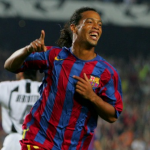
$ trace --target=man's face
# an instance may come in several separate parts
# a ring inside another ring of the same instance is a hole
[[[79,22],[79,25],[76,26],[77,30],[77,36],[75,40],[76,40],[80,42],[84,43],[90,46],[96,46],[100,37],[102,33],[102,22],[100,17],[98,13],[93,11],[87,11],[82,13],[82,18]]]

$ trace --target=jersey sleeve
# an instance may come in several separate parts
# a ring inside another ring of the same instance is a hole
[[[99,95],[102,99],[112,105],[115,108],[116,114],[117,119],[121,113],[123,109],[122,93],[121,80],[116,70],[115,69],[113,74],[110,74],[110,76],[105,78],[109,79],[107,83],[102,86],[100,90]]]
[[[15,73],[22,72],[28,70],[34,69],[35,70],[40,70],[40,72],[42,72],[50,66],[49,57],[50,51],[54,48],[51,46],[47,46],[47,51],[45,52],[35,52],[30,54],[25,60],[22,66],[17,70],[16,71]]]

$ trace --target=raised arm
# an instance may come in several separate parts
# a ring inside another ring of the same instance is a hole
[[[29,55],[33,52],[37,52],[46,51],[46,47],[44,43],[45,35],[45,33],[43,29],[41,32],[40,38],[35,40],[36,41],[31,42],[30,45],[24,47],[16,51],[5,61],[4,68],[9,71],[14,72],[19,68],[21,67],[24,61],[28,56]]]

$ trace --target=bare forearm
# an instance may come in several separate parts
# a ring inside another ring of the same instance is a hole
[[[9,71],[13,72],[17,70],[19,68],[20,68],[26,58],[30,53],[28,52],[27,47],[23,47],[25,48],[22,48],[16,51],[5,61],[4,68],[8,70]]]
[[[94,105],[95,108],[99,116],[105,120],[111,123],[115,122],[117,119],[115,116],[115,108],[113,106],[106,102],[101,99],[103,98],[101,98],[94,93],[91,99],[90,100]]]
[[[31,44],[23,48],[18,50],[15,52],[5,61],[4,68],[8,70],[9,71],[14,72],[19,68],[21,67],[24,61],[27,57],[27,56],[33,52],[37,52],[46,51],[47,49],[44,43],[45,35],[45,34],[44,30],[41,30],[41,35],[39,39],[37,39],[30,43]]]

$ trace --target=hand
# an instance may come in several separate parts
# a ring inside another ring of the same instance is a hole
[[[91,99],[93,98],[95,94],[89,81],[88,78],[84,72],[84,79],[80,77],[74,75],[73,78],[77,79],[78,81],[76,85],[76,92],[80,94],[82,97],[91,101],[93,101]]]
[[[44,43],[45,38],[45,34],[44,30],[41,30],[41,33],[40,38],[35,40],[36,41],[31,42],[29,46],[27,46],[27,50],[29,53],[36,52],[46,51],[47,49],[45,45],[45,41]]]

